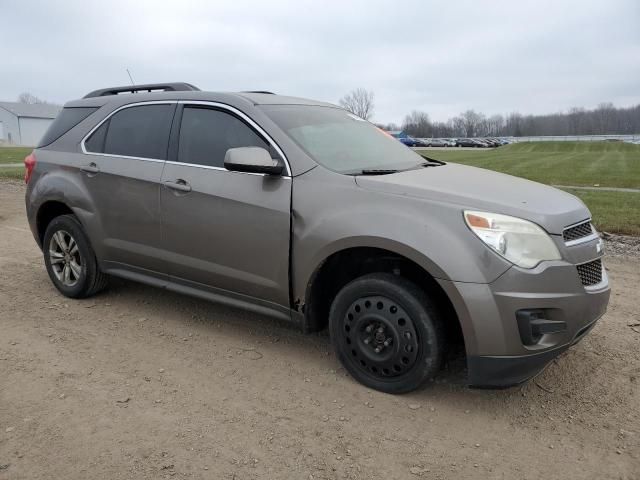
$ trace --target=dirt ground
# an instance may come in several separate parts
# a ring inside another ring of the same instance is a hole
[[[51,285],[25,219],[22,184],[0,181],[0,479],[277,479],[394,479],[399,478],[460,479],[640,479],[640,258],[613,255],[607,262],[614,291],[608,313],[585,339],[551,364],[540,376],[522,386],[500,391],[468,389],[455,372],[446,372],[421,391],[400,397],[374,392],[354,382],[337,363],[325,334],[306,336],[269,319],[118,279],[102,295],[82,301],[65,300]]]

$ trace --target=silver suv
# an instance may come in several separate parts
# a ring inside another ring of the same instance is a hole
[[[25,159],[27,188],[26,201],[28,219],[52,282],[63,295],[74,298],[90,297],[104,287],[110,274],[291,321],[308,333],[328,328],[338,357],[351,376],[373,389],[394,393],[414,390],[439,371],[446,354],[462,343],[466,352],[469,385],[502,387],[522,382],[541,370],[553,358],[582,338],[606,310],[610,292],[602,257],[602,242],[590,222],[590,212],[577,198],[554,188],[490,171],[423,158],[366,121],[333,105],[263,92],[205,93],[188,84],[174,83],[103,89],[66,104],[38,147]]]

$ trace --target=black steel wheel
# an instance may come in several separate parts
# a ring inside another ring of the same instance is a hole
[[[358,381],[372,388],[390,393],[402,393],[416,389],[437,372],[441,363],[443,344],[443,331],[437,310],[422,290],[404,278],[386,273],[377,273],[361,277],[346,285],[338,294],[333,302],[330,314],[330,332],[337,355],[344,366]]]

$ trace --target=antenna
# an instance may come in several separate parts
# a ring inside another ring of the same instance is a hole
[[[128,68],[126,68],[126,71],[130,79],[132,85],[135,85],[134,81],[130,72]]]

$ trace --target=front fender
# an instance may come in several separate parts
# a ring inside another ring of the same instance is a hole
[[[461,206],[404,196],[390,195],[358,187],[352,177],[336,174],[323,169],[315,169],[305,175],[295,178],[293,188],[292,281],[293,298],[303,298],[308,283],[319,266],[334,253],[353,247],[373,247],[387,250],[412,260],[435,278],[444,280],[475,283],[490,283],[511,267],[508,262],[490,250],[470,232],[464,223]]]

